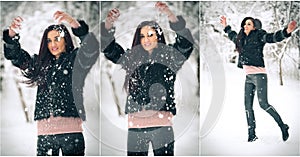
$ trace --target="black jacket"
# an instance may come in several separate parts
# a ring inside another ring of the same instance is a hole
[[[126,77],[125,81],[128,80],[128,93],[125,110],[126,114],[140,111],[144,108],[146,110],[153,110],[168,111],[175,115],[176,115],[176,105],[174,101],[174,83],[176,79],[176,73],[182,66],[189,57],[193,50],[193,39],[189,30],[185,26],[185,20],[180,16],[178,16],[179,22],[175,23],[170,23],[170,27],[175,31],[177,35],[175,44],[171,45],[159,44],[157,48],[154,49],[151,55],[143,49],[141,45],[138,46],[132,50],[128,50],[125,52],[121,46],[116,42],[113,36],[113,32],[108,32],[104,27],[104,23],[101,24],[101,45],[108,45],[102,49],[106,57],[113,62],[121,65],[126,71]]]
[[[81,27],[72,30],[74,35],[75,35],[81,39],[81,44],[80,48],[77,48],[70,52],[63,52],[58,59],[52,58],[47,66],[42,68],[43,72],[43,76],[39,76],[40,83],[38,85],[35,109],[34,119],[37,120],[49,118],[51,113],[52,113],[54,117],[58,116],[67,117],[80,117],[84,120],[86,119],[85,110],[83,104],[83,91],[84,81],[89,71],[98,58],[99,52],[99,43],[93,34],[88,32],[88,26],[84,21],[80,21]],[[38,55],[36,54],[32,57],[24,50],[21,47],[18,39],[13,39],[8,36],[8,30],[4,30],[3,34],[4,46],[4,54],[6,58],[12,61],[13,65],[20,68],[23,72],[26,71],[27,73],[34,70],[37,60]]]
[[[239,52],[238,68],[242,68],[242,65],[250,65],[260,67],[265,67],[263,56],[263,48],[266,43],[272,43],[279,42],[285,39],[286,38],[291,36],[291,34],[288,34],[286,30],[288,28],[286,28],[273,33],[268,33],[264,30],[260,29],[253,30],[248,34],[250,35],[243,37],[245,38],[240,39],[240,43],[242,43],[242,47],[241,52]],[[224,30],[228,35],[229,39],[231,40],[236,44],[238,39],[237,38],[238,34],[234,31],[232,31],[230,26],[226,26]]]

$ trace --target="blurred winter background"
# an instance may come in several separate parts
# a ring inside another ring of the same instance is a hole
[[[195,43],[194,51],[177,75],[176,86],[175,86],[177,106],[177,114],[173,119],[175,138],[175,155],[200,155],[199,126],[199,60],[199,46]],[[124,114],[126,94],[123,89],[123,85],[125,77],[125,71],[119,66],[113,64],[101,55],[101,62],[101,129],[101,155],[126,155],[127,133],[127,116]],[[109,10],[114,8],[118,8],[121,14],[119,18],[115,23],[116,31],[115,36],[118,43],[125,49],[130,49],[133,39],[134,32],[139,23],[146,20],[154,20],[158,22],[164,31],[167,43],[173,43],[175,38],[174,32],[170,29],[167,17],[159,13],[154,7],[156,2],[135,2],[101,2],[101,21],[104,20]],[[166,2],[172,11],[177,15],[182,15],[185,19],[187,23],[187,27],[191,30],[196,43],[199,43],[199,2],[170,2]],[[148,155],[154,155],[150,150]]]
[[[53,13],[57,10],[65,11],[77,18],[86,20],[90,26],[90,30],[96,34],[99,34],[99,19],[103,21],[109,9],[116,7],[120,9],[122,15],[116,25],[117,28],[116,35],[117,40],[125,49],[130,48],[133,36],[133,31],[140,22],[144,20],[156,20],[164,29],[168,43],[174,42],[175,33],[171,31],[166,17],[162,15],[154,8],[155,2],[82,2],[71,1],[65,2],[1,2],[1,30],[7,28],[15,16],[22,16],[24,20],[22,29],[20,33],[21,38],[20,41],[22,48],[33,54],[38,52],[41,37],[44,30],[48,25],[55,23],[53,19]],[[124,78],[124,71],[104,58],[103,54],[101,54],[98,61],[87,78],[84,91],[84,95],[85,107],[87,111],[87,120],[84,124],[84,133],[86,141],[86,155],[126,155],[127,129],[127,119],[124,113],[124,109],[125,93],[122,89]],[[4,59],[3,52],[3,42],[0,47],[1,71],[1,89],[0,93],[1,105],[0,111],[1,115],[1,144],[0,155],[16,155],[20,156],[36,154],[36,124],[32,119],[34,107],[36,88],[30,88],[20,82],[24,79],[21,75],[19,70],[11,65],[10,61]],[[176,97],[178,105],[178,113],[174,120],[175,138],[176,142],[175,149],[175,155],[200,155],[199,126],[199,82],[200,78],[199,71],[199,45],[195,44],[194,51],[192,55],[180,71],[176,83]],[[177,15],[183,15],[187,22],[187,27],[190,28],[196,42],[199,43],[199,2],[166,2]],[[74,38],[77,43],[78,39]]]
[[[32,156],[36,154],[36,142],[37,138],[36,134],[36,124],[33,120],[33,114],[36,92],[36,88],[31,88],[20,82],[24,80],[19,70],[13,66],[10,61],[4,59],[3,50],[3,42],[1,42],[0,47],[1,71],[0,75],[1,81],[0,91],[1,107],[0,113],[1,117],[1,130],[0,128],[1,143],[0,154],[6,156],[12,155],[23,156],[28,155]],[[64,11],[76,18],[85,20],[89,26],[91,32],[95,33],[99,41],[99,2],[44,2],[21,2],[23,1],[5,2],[1,1],[1,31],[8,27],[14,17],[21,16],[24,20],[22,28],[20,32],[21,39],[20,40],[21,46],[32,55],[38,53],[41,39],[44,29],[50,25],[56,23],[53,18],[53,14],[58,10]],[[86,141],[86,155],[99,155],[99,126],[100,105],[99,97],[100,77],[99,69],[100,63],[98,60],[87,77],[84,91],[85,105],[87,112],[87,120],[84,124],[84,133]],[[75,45],[79,46],[79,39],[73,36]],[[71,31],[70,26],[68,31]]]
[[[262,1],[254,2],[244,1],[226,2],[200,2],[200,64],[200,96],[201,112],[200,121],[201,155],[270,155],[274,156],[279,155],[299,155],[299,129],[299,125],[300,75],[300,30],[299,32],[300,18],[299,14],[300,8],[300,1],[279,1],[281,2],[270,1],[266,2]],[[219,20],[221,15],[225,15],[228,19],[228,23],[237,33],[240,29],[240,24],[244,17],[249,16],[262,20],[262,28],[269,32],[273,32],[277,30],[282,29],[292,20],[297,20],[298,27],[291,37],[279,43],[273,44],[266,44],[264,51],[265,60],[268,76],[268,93],[269,103],[274,106],[281,116],[285,123],[290,126],[290,138],[285,142],[282,141],[281,132],[273,118],[260,108],[256,96],[254,102],[254,107],[257,127],[256,131],[259,139],[252,143],[247,143],[247,126],[246,117],[244,109],[244,85],[245,75],[243,69],[238,69],[236,65],[237,57],[237,52],[234,51],[235,45],[229,40],[224,32]]]
[[[269,101],[281,115],[283,119],[290,127],[290,139],[286,142],[282,142],[280,130],[272,118],[259,107],[257,99],[255,97],[254,107],[257,124],[257,135],[259,139],[253,143],[247,143],[247,128],[243,102],[244,84],[245,76],[243,70],[236,67],[236,57],[235,46],[225,35],[219,21],[220,15],[226,15],[233,30],[239,31],[239,24],[245,16],[252,16],[261,20],[265,30],[270,33],[283,28],[293,19],[300,25],[299,12],[300,2],[269,1],[247,2],[187,2],[166,2],[177,15],[181,14],[186,19],[188,28],[190,28],[196,42],[195,49],[192,55],[179,72],[176,84],[176,98],[178,105],[178,113],[174,118],[175,142],[175,155],[299,155],[299,121],[300,117],[297,113],[299,109],[300,87],[300,35],[299,26],[292,37],[279,43],[266,45],[264,52],[269,81]],[[163,27],[168,42],[173,43],[175,34],[170,29],[166,17],[160,14],[154,7],[155,2],[136,2],[132,1],[122,2],[31,2],[5,2],[1,1],[1,30],[7,27],[15,16],[22,16],[24,20],[24,26],[20,33],[22,47],[32,54],[38,52],[42,32],[49,25],[55,22],[52,17],[55,10],[63,10],[77,18],[86,20],[94,34],[99,34],[99,22],[103,21],[108,11],[113,8],[119,8],[121,15],[116,24],[116,39],[124,49],[130,48],[135,28],[143,20],[156,20]],[[99,60],[93,68],[86,81],[85,92],[85,104],[87,112],[87,120],[84,124],[84,132],[86,140],[86,155],[126,155],[127,129],[127,118],[124,114],[125,93],[122,89],[124,78],[124,72],[120,67],[113,64],[101,54]],[[36,89],[27,87],[20,82],[24,79],[21,75],[19,70],[13,67],[10,62],[4,59],[3,52],[3,44],[0,44],[0,90],[0,99],[1,103],[0,112],[1,117],[0,150],[0,155],[36,155],[36,124],[32,120]]]

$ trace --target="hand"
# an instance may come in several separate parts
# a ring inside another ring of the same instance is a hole
[[[113,27],[114,22],[117,21],[120,15],[120,11],[116,8],[113,9],[109,11],[105,20],[105,27],[108,31],[109,30]]]
[[[222,27],[226,27],[227,25],[227,21],[225,16],[223,14],[220,19],[220,23],[224,26]]]
[[[159,1],[159,2],[156,3],[155,6],[160,12],[168,16],[169,20],[173,23],[177,22],[178,20],[174,13],[170,10],[167,4]]]
[[[10,26],[9,27],[9,35],[12,39],[18,32],[18,30],[21,30],[21,24],[23,21],[23,19],[19,16],[15,18],[14,18]]]
[[[59,24],[63,22],[64,21],[68,23],[72,28],[76,28],[80,27],[80,25],[78,21],[68,14],[64,12],[60,11],[56,11],[53,16],[54,16],[54,18],[56,21],[57,19]]]
[[[296,28],[297,22],[296,21],[292,21],[288,24],[287,33],[289,33],[293,32]]]
[[[167,4],[162,2],[157,2],[155,5],[155,6],[159,11],[168,16],[169,16],[173,14],[171,10],[169,8]]]

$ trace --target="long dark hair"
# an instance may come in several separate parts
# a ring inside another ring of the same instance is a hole
[[[244,40],[244,39],[246,35],[244,32],[244,26],[247,20],[251,20],[253,23],[254,27],[256,27],[255,25],[256,23],[254,18],[250,17],[246,17],[242,20],[241,25],[241,29],[237,36],[236,48],[239,53],[241,53]]]
[[[131,64],[134,62],[139,63],[137,62],[142,61],[141,63],[143,63],[142,58],[143,59],[146,53],[147,55],[148,53],[141,45],[141,29],[146,26],[150,26],[151,28],[155,30],[157,37],[158,47],[165,45],[166,45],[166,43],[163,31],[162,30],[162,29],[157,22],[153,21],[143,21],[138,25],[134,34],[133,43],[132,42],[131,52],[129,52],[128,56],[132,62],[126,64]],[[138,67],[133,66],[129,65],[127,66],[131,67],[127,72],[123,88],[128,92],[129,86],[128,88],[129,83],[129,79],[132,72],[138,68]]]
[[[141,23],[140,23],[137,28],[135,32],[133,41],[132,45],[132,49],[136,46],[140,45],[141,44],[141,40],[140,36],[141,30],[144,26],[149,26],[153,29],[154,29],[158,38],[158,43],[166,44],[164,34],[160,26],[154,21],[145,21]]]
[[[71,52],[74,48],[73,42],[70,34],[68,30],[65,25],[61,24],[57,25],[51,25],[45,29],[44,33],[43,34],[41,42],[38,56],[36,61],[34,61],[35,63],[34,67],[30,67],[30,69],[26,71],[23,72],[24,76],[25,76],[30,79],[29,80],[25,82],[31,85],[40,84],[42,83],[47,72],[47,67],[49,64],[51,60],[55,58],[51,53],[48,48],[48,41],[47,43],[48,34],[50,31],[55,30],[57,31],[64,37],[65,41],[66,48],[66,52]]]

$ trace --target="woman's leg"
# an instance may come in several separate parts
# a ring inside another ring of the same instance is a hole
[[[244,97],[245,105],[246,116],[248,127],[248,142],[256,141],[257,137],[255,133],[256,124],[255,119],[253,108],[253,101],[255,93],[255,86],[252,81],[253,77],[253,75],[248,75],[246,76],[245,87],[245,93]]]
[[[256,77],[257,93],[260,106],[263,109],[271,115],[277,123],[280,128],[281,128],[283,140],[285,141],[287,140],[289,136],[288,131],[289,128],[288,125],[284,124],[280,116],[273,106],[272,106],[268,103],[267,86],[267,75],[265,74],[257,74]]]
[[[148,131],[147,128],[129,128],[128,131],[127,149],[127,156],[146,156],[148,155],[149,143],[149,138],[148,140],[147,135]]]
[[[57,140],[55,135],[39,135],[37,141],[37,156],[58,156],[59,154],[59,144]]]
[[[155,156],[174,156],[174,132],[172,126],[169,126],[165,127],[161,127],[155,130],[150,134],[152,134],[152,138],[151,140],[154,153]]]
[[[82,133],[67,133],[65,134],[61,134],[57,135],[57,137],[59,141],[62,151],[62,155],[65,156],[84,156],[85,154],[85,142],[84,137]]]

